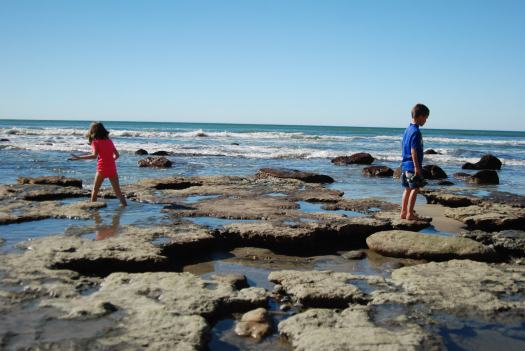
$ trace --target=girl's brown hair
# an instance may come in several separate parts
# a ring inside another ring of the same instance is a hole
[[[90,127],[87,134],[86,135],[88,139],[90,146],[92,142],[92,141],[98,139],[108,139],[109,133],[106,129],[101,122],[93,122],[90,126]]]

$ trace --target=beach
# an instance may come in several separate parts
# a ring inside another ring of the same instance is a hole
[[[123,191],[130,205],[121,210],[110,188],[104,189],[98,202],[88,203],[95,167],[94,162],[67,162],[69,152],[89,152],[84,135],[87,121],[0,121],[0,145],[4,162],[0,168],[2,212],[0,219],[0,285],[3,319],[0,323],[2,348],[172,349],[191,350],[316,350],[319,344],[328,350],[380,348],[411,350],[493,350],[503,344],[511,351],[525,348],[525,232],[525,132],[423,130],[425,148],[436,152],[425,156],[424,165],[436,165],[446,176],[437,178],[438,170],[428,168],[428,184],[419,196],[416,209],[423,219],[416,221],[399,220],[399,205],[402,189],[394,174],[399,164],[402,129],[342,127],[110,122],[106,124],[122,157],[117,161]],[[501,161],[500,169],[463,169],[466,162],[476,165],[488,153]],[[168,168],[139,167],[138,162],[149,157],[163,157],[174,163]],[[368,152],[374,159],[368,164],[332,161],[339,156],[348,156]],[[262,307],[266,310],[264,318],[255,322],[244,320],[243,314]],[[480,171],[490,171],[490,177],[475,178]]]

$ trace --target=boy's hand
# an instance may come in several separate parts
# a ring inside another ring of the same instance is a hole
[[[422,169],[420,168],[416,168],[415,171],[415,176],[419,176],[422,177],[423,175]]]

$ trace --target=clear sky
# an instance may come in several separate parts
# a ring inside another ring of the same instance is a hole
[[[172,1],[94,0],[84,1],[0,0],[0,118],[118,120],[193,122],[263,123],[400,127],[408,124],[410,107],[418,101],[427,104],[431,111],[428,128],[525,130],[525,0],[474,1],[334,0],[310,1],[306,0]]]

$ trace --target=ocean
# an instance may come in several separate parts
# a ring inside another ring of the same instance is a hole
[[[389,201],[399,201],[401,190],[398,181],[390,178],[368,178],[361,175],[361,165],[337,166],[329,162],[333,157],[366,151],[376,158],[375,164],[396,168],[400,162],[400,146],[403,128],[386,128],[274,125],[132,122],[117,122],[109,121],[104,123],[122,156],[117,162],[121,183],[132,183],[143,178],[176,175],[253,175],[261,167],[286,167],[331,175],[336,181],[331,187],[344,191],[347,198],[377,197]],[[441,154],[425,156],[424,164],[434,164],[440,166],[449,176],[456,186],[470,189],[482,196],[494,190],[525,195],[525,132],[432,129],[422,128],[425,149],[433,149]],[[0,142],[3,161],[0,165],[0,183],[15,183],[18,176],[30,176],[61,175],[82,179],[87,187],[91,185],[95,170],[95,161],[67,162],[70,152],[89,152],[90,148],[85,137],[90,121],[0,120],[0,138],[9,140]],[[452,177],[453,172],[461,172],[461,165],[466,162],[477,162],[482,155],[490,153],[501,159],[503,166],[499,172],[500,184],[496,186],[473,187]],[[170,152],[174,166],[169,169],[158,169],[138,168],[137,161],[144,157],[133,154],[139,149],[146,149],[149,153],[162,150]]]

